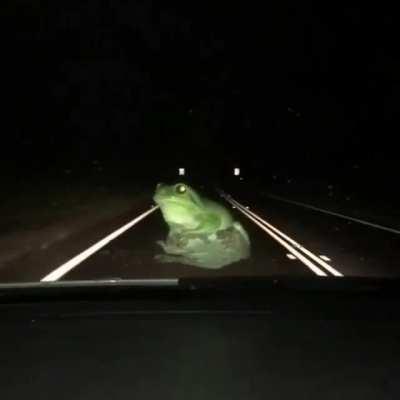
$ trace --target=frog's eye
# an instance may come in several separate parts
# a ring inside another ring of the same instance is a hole
[[[182,194],[186,192],[186,190],[187,190],[185,185],[181,184],[180,184],[176,186],[176,191],[178,194]]]

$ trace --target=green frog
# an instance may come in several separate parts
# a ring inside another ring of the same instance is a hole
[[[158,184],[153,200],[160,206],[163,217],[169,228],[167,240],[158,242],[166,254],[155,256],[160,262],[176,262],[206,268],[219,268],[250,256],[250,243],[249,236],[240,223],[234,220],[228,209],[218,203],[201,196],[189,185],[182,183],[171,185]]]

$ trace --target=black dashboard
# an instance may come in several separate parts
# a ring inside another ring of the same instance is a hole
[[[237,280],[204,280],[198,281],[182,281],[175,287],[153,287],[124,285],[52,286],[25,288],[3,288],[0,292],[1,306],[0,352],[1,364],[0,385],[2,399],[38,398],[43,399],[188,399],[378,399],[398,398],[399,384],[397,379],[400,354],[399,298],[397,281],[351,280]]]

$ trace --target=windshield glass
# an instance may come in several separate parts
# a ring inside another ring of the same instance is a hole
[[[397,146],[390,142],[390,134],[396,130],[398,56],[387,37],[392,37],[392,14],[377,15],[375,10],[349,8],[336,10],[277,2],[262,10],[232,4],[208,7],[202,3],[176,7],[169,2],[145,1],[133,2],[88,2],[76,5],[13,3],[4,13],[8,44],[3,50],[3,88],[0,226],[0,284],[12,283],[146,279],[178,279],[184,277],[333,277],[399,277],[398,257],[400,227],[399,198],[395,176],[398,166]],[[374,29],[369,28],[368,17],[374,16]]]

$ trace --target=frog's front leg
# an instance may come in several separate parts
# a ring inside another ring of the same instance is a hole
[[[166,252],[168,247],[165,241],[161,240],[158,240],[156,243]]]
[[[185,230],[185,236],[191,238],[198,237],[198,238],[202,237],[205,238],[211,233],[217,231],[220,225],[220,219],[217,215],[211,214],[201,215],[195,217],[198,223],[196,227],[192,229]]]

